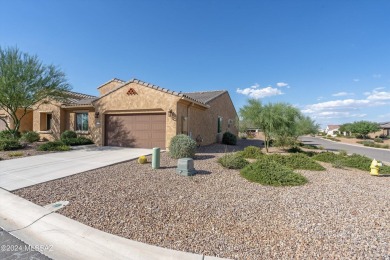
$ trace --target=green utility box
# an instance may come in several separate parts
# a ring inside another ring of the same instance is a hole
[[[179,175],[186,176],[191,176],[195,174],[196,172],[196,170],[194,168],[194,162],[192,158],[182,158],[178,160],[178,162],[176,171]]]

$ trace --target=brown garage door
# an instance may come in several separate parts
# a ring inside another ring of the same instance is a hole
[[[147,148],[159,147],[165,149],[166,118],[165,114],[117,114],[115,115],[106,115],[105,126],[105,145],[110,146],[132,147]]]

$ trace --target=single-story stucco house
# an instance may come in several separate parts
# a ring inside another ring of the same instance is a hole
[[[326,129],[325,130],[326,135],[335,136],[337,135],[335,134],[339,132],[340,125],[327,125]]]
[[[221,140],[222,134],[227,131],[237,135],[238,131],[236,126],[237,114],[231,99],[227,91],[212,91],[181,93],[173,91],[135,79],[126,82],[118,79],[113,79],[98,87],[99,97],[69,91],[69,99],[66,103],[50,102],[42,102],[31,108],[28,114],[23,118],[20,131],[35,131],[40,133],[41,137],[50,140],[58,139],[65,130],[77,131],[78,135],[90,138],[98,145],[151,148],[156,147],[167,148],[172,137],[178,134],[186,134],[197,140],[202,140],[201,145],[207,145]],[[0,130],[4,128],[4,124],[1,120]],[[0,112],[0,116],[6,116],[6,112]]]

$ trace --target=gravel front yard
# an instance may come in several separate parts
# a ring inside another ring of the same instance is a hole
[[[61,200],[69,200],[70,204],[58,212],[66,216],[98,229],[127,238],[164,247],[208,255],[239,259],[287,259],[294,258],[357,259],[381,259],[390,255],[390,177],[372,177],[366,172],[348,169],[336,169],[327,164],[323,164],[328,170],[321,172],[299,171],[309,179],[308,185],[296,187],[269,187],[249,182],[241,177],[238,170],[225,170],[216,161],[227,149],[222,145],[213,145],[208,147],[202,147],[195,162],[195,168],[200,172],[194,177],[181,177],[175,173],[176,160],[172,160],[164,152],[161,157],[162,169],[152,170],[150,164],[139,165],[135,160],[18,190],[14,193],[40,205],[44,205]],[[240,146],[228,147],[237,150],[258,140],[240,140]]]

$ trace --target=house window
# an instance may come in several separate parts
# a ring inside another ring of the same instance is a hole
[[[46,114],[46,130],[51,130],[52,122],[52,114]]]
[[[88,113],[86,112],[84,113],[76,113],[76,131],[88,131]]]
[[[40,123],[39,130],[42,131],[50,131],[52,129],[53,121],[53,117],[51,111],[50,113],[46,112],[40,112]]]
[[[222,131],[222,117],[218,117],[218,122],[217,133],[221,133]]]

